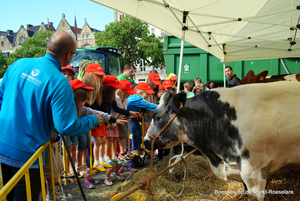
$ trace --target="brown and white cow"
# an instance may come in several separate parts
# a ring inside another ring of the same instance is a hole
[[[267,70],[264,71],[256,75],[254,73],[252,70],[249,70],[246,76],[241,79],[239,85],[249,84],[256,83],[265,83],[281,81],[300,81],[300,74],[281,75],[279,75],[267,76],[268,72]]]
[[[187,99],[185,93],[173,95],[170,93],[165,93],[160,100],[160,104],[154,113],[152,122],[148,132],[155,137],[161,129],[165,126],[175,113],[178,113],[176,117],[157,139],[159,146],[165,149],[172,147],[181,142],[185,142],[198,149],[208,158],[211,167],[214,173],[221,179],[241,181],[245,183],[248,190],[255,194],[259,201],[263,200],[268,175],[274,173],[284,166],[291,163],[300,164],[300,82],[276,82],[263,85],[257,84],[245,85],[233,88],[220,88],[201,93],[192,98]],[[147,149],[151,149],[152,138],[148,133],[143,140]],[[154,143],[155,148],[159,147]],[[179,108],[182,103],[183,107]]]

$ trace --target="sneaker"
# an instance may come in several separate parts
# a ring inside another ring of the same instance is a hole
[[[105,177],[104,181],[104,185],[105,184],[109,186],[113,185],[113,184],[110,179],[109,177]]]
[[[89,189],[95,188],[94,187],[94,186],[91,182],[90,180],[85,180],[84,183],[85,187]]]
[[[53,201],[53,195],[52,190],[47,190],[46,199],[46,201]]]
[[[119,157],[120,159],[128,161],[128,160],[132,160],[132,159],[128,153],[123,153],[125,154],[119,154]]]
[[[88,179],[93,185],[99,184],[100,182],[100,181],[91,177]]]
[[[113,178],[119,180],[120,181],[126,179],[120,175],[120,173],[115,174],[117,173],[113,173]]]
[[[100,163],[103,167],[107,168],[111,168],[113,166],[109,164],[105,161],[104,161]]]
[[[93,168],[99,171],[106,171],[106,169],[100,164],[95,165],[94,163]]]
[[[114,165],[114,162],[109,158],[111,157],[104,157],[106,158],[105,162],[110,165]]]
[[[66,190],[65,192],[62,186],[55,186],[55,191],[57,199],[60,198],[66,199],[67,198],[72,198],[72,195],[68,193],[67,192]]]
[[[125,161],[123,161],[118,158],[116,158],[112,161],[117,164],[121,164]]]

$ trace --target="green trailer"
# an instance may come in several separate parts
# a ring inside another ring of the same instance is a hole
[[[185,42],[184,47],[182,65],[181,83],[188,81],[193,81],[195,77],[200,77],[203,83],[205,83],[210,80],[216,83],[217,86],[223,86],[224,81],[224,77],[223,64],[219,59],[207,52],[190,44]],[[255,74],[268,69],[268,75],[296,74],[300,73],[300,57],[298,58],[286,58],[282,59],[278,58],[274,59],[257,60],[237,61],[224,64],[232,67],[235,74],[237,74],[237,77],[241,78],[245,76],[249,70],[253,70]],[[174,73],[178,76],[178,72],[180,55],[181,40],[171,35],[164,35],[164,47],[163,52],[164,56],[167,75],[170,73]],[[227,76],[226,81],[227,83]]]

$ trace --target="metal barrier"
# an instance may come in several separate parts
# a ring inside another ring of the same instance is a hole
[[[35,161],[39,158],[39,164],[41,183],[43,200],[46,200],[46,193],[45,184],[44,171],[43,164],[42,153],[48,146],[49,150],[50,170],[51,180],[52,186],[53,200],[56,201],[54,182],[53,168],[52,157],[51,143],[49,139],[49,141],[40,147],[32,156],[9,181],[10,182],[6,183],[0,191],[0,201],[6,201],[7,196],[23,176],[25,175],[27,201],[32,201],[31,191],[30,178],[29,173],[29,169]],[[68,175],[68,169],[66,149],[66,146],[63,142],[63,152],[64,170],[63,172],[65,176]],[[93,169],[92,160],[92,139],[90,142],[90,167],[91,171],[90,176],[100,171]],[[144,116],[142,116],[142,147],[144,147]],[[130,136],[129,127],[129,122],[128,124],[128,153],[130,153],[130,149],[129,134]],[[70,183],[65,177],[64,184],[67,185]],[[61,185],[60,175],[59,177],[59,182]],[[90,133],[90,139],[91,139],[91,130]],[[81,175],[79,178],[83,178]],[[66,136],[61,136],[64,137]]]
[[[27,197],[27,201],[32,201],[30,180],[29,169],[35,161],[39,158],[39,164],[41,183],[42,190],[42,194],[43,198],[46,198],[45,182],[44,175],[43,161],[42,157],[42,153],[47,147],[48,145],[49,149],[50,167],[50,172],[52,184],[52,189],[53,195],[55,195],[54,180],[53,174],[52,155],[51,144],[50,139],[49,141],[40,147],[32,156],[9,181],[4,186],[0,191],[0,201],[5,201],[7,196],[23,176],[25,175],[26,193]],[[54,197],[54,201],[56,201],[55,196]]]

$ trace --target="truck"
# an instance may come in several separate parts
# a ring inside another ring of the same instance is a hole
[[[100,64],[104,72],[108,75],[112,75],[117,76],[121,74],[121,69],[119,57],[122,56],[123,52],[120,49],[112,47],[86,47],[82,48],[77,48],[76,51],[77,55],[73,57],[69,65],[75,70],[76,76],[75,75],[76,78],[79,71],[79,65],[82,60],[89,60],[93,62],[93,63],[97,63]]]
[[[223,85],[224,79],[224,73],[223,64],[221,60],[209,53],[188,43],[184,42],[184,46],[181,79],[182,84],[187,81],[192,81],[193,83],[195,77],[200,77],[203,83],[206,83],[207,81],[211,81],[215,82],[215,86],[220,87],[225,86]],[[231,66],[233,70],[234,74],[236,74],[238,78],[242,78],[246,75],[249,70],[253,70],[255,74],[257,74],[265,70],[268,70],[268,75],[300,74],[300,57],[298,58],[279,58],[259,60],[237,61],[226,63],[225,66]],[[178,75],[181,41],[181,40],[171,35],[164,35],[164,47],[163,51],[165,62],[167,76],[171,73]],[[183,88],[181,85],[181,89]]]

